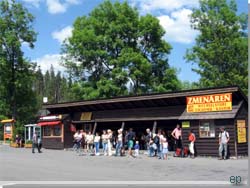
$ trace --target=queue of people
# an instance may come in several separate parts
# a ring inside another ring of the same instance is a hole
[[[182,134],[181,130],[180,125],[177,125],[175,129],[171,133],[160,130],[158,130],[157,134],[153,133],[150,129],[146,129],[146,135],[139,137],[144,139],[139,140],[132,128],[127,131],[120,129],[113,131],[109,129],[107,130],[103,130],[101,136],[97,131],[94,136],[91,132],[86,133],[82,130],[78,130],[74,135],[74,144],[73,148],[79,153],[81,150],[92,155],[100,156],[100,146],[102,149],[102,154],[105,156],[120,156],[124,156],[126,149],[129,157],[139,157],[140,150],[147,150],[148,157],[157,157],[164,160],[168,159],[168,153],[170,148],[169,142],[173,143],[172,142],[172,138],[175,139],[174,142],[175,144],[174,149],[182,147]],[[190,149],[191,157],[194,158],[194,149],[195,136],[193,132],[189,137],[190,143]],[[143,145],[139,144],[143,141]],[[114,153],[112,151],[114,149]]]
[[[182,140],[182,129],[178,123],[176,127],[171,133],[160,130],[158,130],[157,134],[153,133],[150,129],[146,129],[146,135],[139,137],[144,139],[138,140],[135,133],[131,127],[128,132],[122,129],[118,129],[116,133],[109,129],[107,130],[103,130],[100,136],[98,132],[94,135],[90,131],[87,133],[82,130],[77,130],[73,137],[73,149],[80,154],[81,148],[87,152],[97,156],[100,155],[100,146],[102,146],[102,151],[104,156],[112,156],[113,154],[112,149],[115,149],[115,156],[124,156],[126,148],[128,151],[128,157],[139,157],[140,149],[147,150],[148,157],[157,157],[164,160],[168,159],[168,154],[169,150],[173,147],[175,152],[175,156],[189,155],[191,158],[195,158],[196,152],[195,145],[196,137],[193,130],[191,129],[188,136],[189,146],[188,148],[183,147]],[[228,143],[230,139],[229,134],[224,127],[220,127],[219,142],[219,159],[228,159]],[[35,153],[35,150],[37,147],[38,153],[41,153],[42,143],[41,137],[34,132],[32,139],[32,153]],[[16,144],[21,143],[19,135],[16,135]],[[174,138],[174,146],[172,146],[168,143],[172,143],[172,138]],[[177,154],[178,151],[185,152],[181,154]],[[144,144],[140,145],[140,141]]]

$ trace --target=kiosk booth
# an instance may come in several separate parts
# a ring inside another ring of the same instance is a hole
[[[24,125],[25,129],[25,144],[27,141],[31,141],[34,133],[35,131],[37,135],[40,136],[40,139],[42,135],[41,132],[41,127],[36,124],[26,124],[28,125]]]
[[[4,130],[4,143],[12,141],[11,140],[13,135],[14,127],[15,120],[13,119],[5,119],[7,120],[2,120],[1,123],[3,124]]]

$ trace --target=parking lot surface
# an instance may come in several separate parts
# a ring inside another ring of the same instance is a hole
[[[160,160],[156,158],[150,158],[143,154],[138,158],[107,156],[93,156],[85,155],[79,156],[75,151],[53,150],[43,149],[43,153],[38,153],[32,154],[31,149],[19,148],[14,148],[4,145],[0,145],[0,181],[77,181],[195,181],[229,181],[231,176],[240,176],[242,181],[246,181],[248,176],[248,162],[247,158],[244,158],[236,160],[231,159],[227,160],[219,160],[216,158],[212,158],[198,157],[194,159],[188,158],[177,158],[170,155],[168,160]]]

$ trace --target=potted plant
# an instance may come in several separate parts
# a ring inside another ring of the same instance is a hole
[[[17,148],[18,146],[18,145],[15,141],[11,140],[10,144],[10,148],[11,147]]]
[[[27,148],[32,148],[32,141],[31,140],[27,140],[24,147]]]

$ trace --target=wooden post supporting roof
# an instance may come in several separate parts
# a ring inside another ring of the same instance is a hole
[[[122,131],[123,129],[124,131],[125,123],[123,120],[121,127]]]
[[[156,131],[157,125],[157,121],[154,121],[153,126],[152,133],[155,133]]]
[[[95,121],[92,133],[94,136],[96,129],[97,125],[97,121],[96,123]]]

